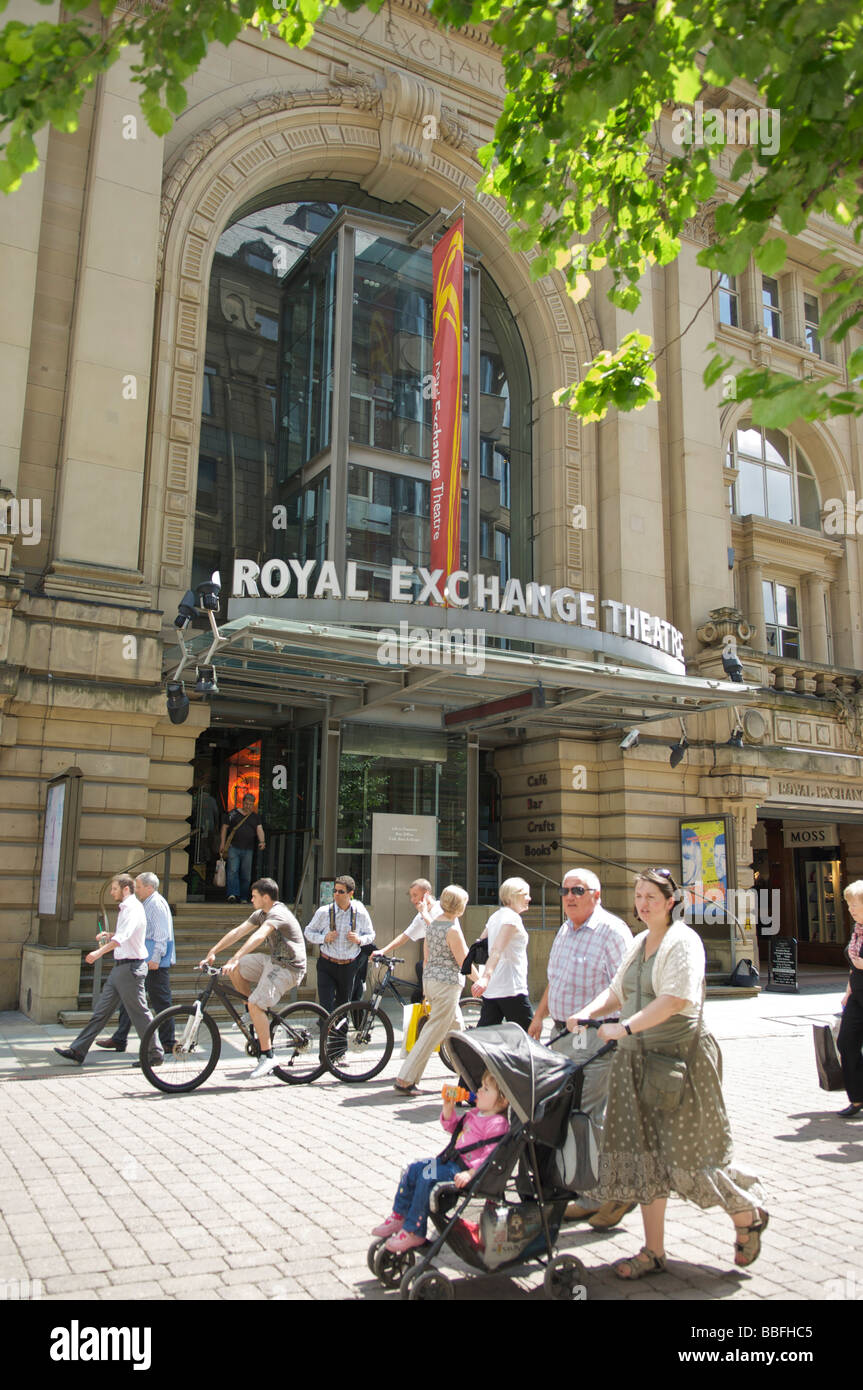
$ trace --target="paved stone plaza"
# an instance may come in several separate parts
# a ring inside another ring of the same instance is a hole
[[[51,1046],[71,1040],[64,1029],[31,1024],[22,1014],[0,1014],[2,1239],[0,1273],[8,1297],[32,1287],[46,1299],[399,1299],[372,1280],[365,1262],[370,1228],[387,1213],[401,1163],[440,1150],[439,1087],[447,1074],[436,1058],[423,1080],[424,1096],[408,1101],[394,1095],[395,1056],[382,1077],[354,1088],[325,1077],[308,1087],[288,1087],[272,1079],[245,1081],[251,1064],[229,1033],[218,1070],[197,1093],[173,1097],[154,1091],[132,1064],[136,1054],[91,1053],[83,1070],[55,1058]],[[863,1159],[863,1125],[835,1118],[845,1093],[826,1094],[817,1087],[810,1023],[826,1020],[840,999],[835,991],[709,1001],[706,1020],[722,1043],[728,1104],[740,1161],[765,1176],[771,1219],[761,1258],[750,1272],[734,1270],[730,1220],[672,1200],[667,1230],[669,1273],[628,1287],[607,1272],[610,1261],[638,1250],[643,1238],[637,1212],[609,1235],[578,1226],[564,1227],[559,1248],[577,1253],[588,1268],[588,1300],[816,1300],[863,1297],[863,1211],[856,1197],[857,1162]],[[543,1299],[539,1269],[524,1279],[471,1279],[450,1260],[457,1298]]]

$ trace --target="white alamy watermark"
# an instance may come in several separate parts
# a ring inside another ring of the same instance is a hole
[[[41,1299],[44,1295],[44,1286],[42,1281],[38,1279],[34,1280],[27,1278],[0,1281],[0,1301],[25,1301]]]
[[[673,915],[679,921],[686,913],[706,925],[722,925],[727,920],[736,920],[741,925],[757,923],[765,936],[778,935],[780,922],[780,889],[729,888],[720,896],[718,891],[702,883],[694,883],[683,886],[684,900],[675,907]]]
[[[857,499],[855,493],[848,491],[844,499],[832,498],[825,501],[823,511],[823,531],[829,535],[843,535],[848,536],[863,535],[863,499]]]
[[[672,140],[679,145],[759,145],[764,153],[772,155],[778,151],[780,140],[780,111],[775,108],[734,108],[730,109],[710,108],[705,110],[703,102],[697,100],[692,108],[677,107],[672,114]]]
[[[397,629],[383,629],[377,632],[377,659],[380,664],[416,667],[461,667],[469,674],[483,675],[485,667],[486,632],[482,629],[428,629],[412,626],[403,620]]]
[[[41,541],[41,499],[12,498],[5,500],[0,499],[0,536],[8,535],[20,538],[23,545],[38,545]]]

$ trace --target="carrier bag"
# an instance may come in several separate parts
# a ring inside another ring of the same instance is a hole
[[[481,1242],[484,1248],[484,1264],[488,1270],[492,1270],[519,1257],[542,1231],[542,1220],[539,1205],[535,1203],[525,1203],[507,1206],[496,1206],[490,1201],[485,1204],[480,1218],[479,1229]]]
[[[828,1091],[844,1090],[841,1062],[837,1052],[833,1029],[830,1025],[813,1025],[813,1037],[818,1078],[821,1089]]]
[[[218,858],[215,866],[213,882],[214,886],[222,888],[226,886],[226,864],[224,858]]]
[[[430,1013],[430,1006],[425,1003],[417,1003],[403,1006],[403,1022],[401,1056],[407,1056],[416,1043],[421,1020]]]
[[[563,1141],[556,1150],[554,1164],[559,1184],[564,1189],[580,1194],[592,1188],[597,1180],[598,1156],[598,1146],[593,1126],[589,1118],[584,1112],[574,1111],[568,1120]]]

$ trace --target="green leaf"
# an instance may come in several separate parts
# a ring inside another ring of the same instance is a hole
[[[765,274],[772,276],[781,271],[787,257],[787,247],[784,239],[777,238],[764,243],[757,247],[754,254],[757,265]]]

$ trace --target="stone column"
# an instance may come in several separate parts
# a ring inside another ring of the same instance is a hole
[[[807,660],[827,665],[830,661],[826,612],[827,587],[819,574],[811,573],[803,576],[804,598],[804,628],[806,636],[806,646],[804,654]]]
[[[754,631],[753,644],[757,650],[767,651],[763,594],[763,575],[760,563],[749,562],[744,565],[744,574],[746,613],[747,620]]]
[[[138,562],[147,431],[163,147],[144,122],[129,74],[134,55],[124,57],[100,80],[91,144],[72,332],[54,546],[45,587],[47,593],[147,605]]]

